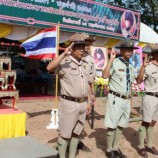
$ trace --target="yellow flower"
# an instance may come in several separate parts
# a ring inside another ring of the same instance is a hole
[[[108,79],[105,79],[100,77],[96,77],[95,80],[95,84],[99,86],[100,85],[101,86],[108,85]]]

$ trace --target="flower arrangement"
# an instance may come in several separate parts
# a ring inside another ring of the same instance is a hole
[[[101,77],[96,77],[95,80],[95,92],[96,94],[99,90],[99,94],[101,98],[103,95],[103,93],[106,86],[107,88],[108,84],[108,79],[105,79]]]
[[[137,83],[132,83],[132,95],[134,96],[143,97],[144,95],[143,89],[142,91],[141,89]]]

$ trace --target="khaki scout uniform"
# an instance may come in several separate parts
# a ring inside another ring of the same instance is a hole
[[[145,91],[146,93],[143,99],[143,104],[142,108],[143,112],[143,121],[151,123],[152,120],[157,121],[158,121],[158,70],[158,66],[155,65],[151,63],[148,63],[150,64],[145,67],[144,81]],[[148,95],[148,91],[150,95],[150,93],[156,93],[157,95],[157,96]]]
[[[71,56],[66,56],[62,61],[58,67],[57,71],[55,72],[59,74],[59,77],[61,86],[61,99],[59,113],[59,125],[60,135],[65,138],[71,138],[73,132],[74,134],[80,135],[84,126],[85,118],[86,120],[87,103],[87,99],[84,99],[88,97],[88,82],[90,71],[89,72],[89,67],[85,61],[81,60],[80,64],[76,59],[75,59]],[[72,98],[83,98],[85,101],[78,102],[76,101],[72,101],[66,98],[64,99],[62,96],[66,96]]]
[[[111,90],[118,93],[119,94],[125,96],[127,96],[127,99],[124,99],[113,94],[109,93],[108,96],[107,106],[104,123],[107,128],[116,128],[119,126],[124,128],[128,126],[128,124],[130,113],[130,100],[129,98],[131,94],[131,85],[133,81],[134,83],[134,69],[131,64],[129,64],[130,76],[130,84],[127,92],[126,66],[120,59],[116,58],[115,60],[114,58],[113,64],[110,70],[109,86],[109,90]]]

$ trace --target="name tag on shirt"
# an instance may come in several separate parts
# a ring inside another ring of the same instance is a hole
[[[71,68],[71,70],[78,70],[75,68]]]
[[[125,72],[125,70],[123,69],[118,69],[118,71]]]

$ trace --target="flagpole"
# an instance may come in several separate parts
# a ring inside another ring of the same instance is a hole
[[[59,45],[60,37],[59,39],[60,28],[60,24],[58,21],[57,30],[57,52],[56,57],[60,56],[59,55]],[[55,106],[57,109],[58,97],[58,78],[59,78],[57,73],[56,78],[56,83],[55,96]]]

